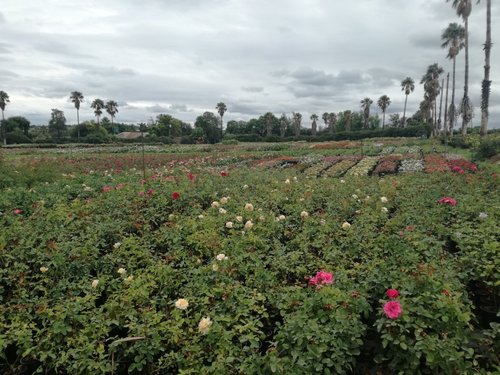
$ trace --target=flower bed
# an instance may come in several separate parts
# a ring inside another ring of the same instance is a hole
[[[328,177],[337,177],[342,176],[345,172],[356,164],[357,164],[361,157],[349,157],[351,158],[344,159],[331,166],[331,167],[323,171],[323,176]]]
[[[422,160],[420,159],[404,159],[399,167],[398,172],[402,173],[406,173],[421,172],[424,170],[424,165]]]
[[[368,174],[378,162],[378,158],[376,157],[365,157],[355,165],[347,171],[345,175],[348,176],[367,176]]]
[[[372,175],[380,175],[391,174],[396,173],[402,157],[398,155],[392,155],[390,156],[382,157],[379,161],[372,173]]]

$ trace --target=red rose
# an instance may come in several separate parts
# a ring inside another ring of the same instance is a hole
[[[390,289],[388,290],[387,290],[386,294],[389,298],[394,299],[398,297],[399,296],[399,292],[395,289]]]
[[[179,199],[180,195],[178,192],[173,192],[171,196],[173,200],[175,200]]]

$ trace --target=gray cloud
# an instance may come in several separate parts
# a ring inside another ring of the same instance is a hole
[[[117,121],[145,122],[154,113],[170,113],[189,123],[206,110],[215,112],[215,102],[224,101],[228,106],[227,119],[246,119],[271,111],[278,114],[299,111],[307,118],[313,113],[359,109],[359,101],[367,95],[375,100],[383,94],[389,95],[393,101],[389,111],[401,112],[405,100],[399,84],[407,75],[419,82],[428,65],[437,62],[449,72],[451,64],[440,44],[441,31],[451,22],[460,22],[450,4],[444,1],[359,0],[354,2],[315,0],[254,0],[250,2],[225,0],[173,0],[169,1],[109,0],[105,2],[93,2],[92,6],[49,0],[42,3],[34,0],[3,0],[0,20],[4,42],[0,42],[0,53],[5,64],[0,72],[2,87],[10,96],[9,115],[28,115],[45,122],[52,107],[65,109],[70,122],[74,111],[68,99],[69,91],[78,90],[86,95],[81,114],[82,119],[94,117],[87,104],[94,98],[113,99],[121,103]],[[478,107],[483,70],[484,2],[475,4],[470,20],[470,92],[474,105]],[[500,76],[500,66],[492,64],[492,123],[500,124],[499,99],[494,95],[500,88],[495,79]],[[424,94],[419,84],[408,100],[408,113],[415,111]],[[457,98],[463,94],[463,54],[457,61]],[[493,35],[498,34],[497,26],[500,22],[499,4],[493,4]],[[498,61],[500,49],[493,46],[491,61]]]

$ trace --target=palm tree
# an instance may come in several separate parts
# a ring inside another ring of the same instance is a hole
[[[448,53],[447,57],[453,60],[452,81],[451,103],[448,111],[450,123],[448,128],[451,132],[453,128],[453,120],[455,117],[455,83],[456,61],[456,57],[461,49],[465,47],[465,28],[457,23],[450,23],[448,27],[443,31],[441,38],[443,42],[441,46],[444,48],[448,48]]]
[[[415,87],[415,83],[413,79],[410,77],[406,77],[401,83],[402,91],[406,92],[405,93],[405,99],[404,112],[402,122],[402,127],[405,127],[406,120],[405,113],[406,115],[407,99],[409,94],[414,91]]]
[[[70,98],[71,102],[73,102],[75,107],[77,111],[77,134],[78,140],[80,137],[80,132],[79,117],[79,113],[80,105],[84,98],[83,94],[78,91],[74,91],[70,93]]]
[[[10,102],[9,95],[5,92],[0,90],[0,108],[2,111],[2,119],[1,130],[3,138],[3,145],[6,145],[6,131],[5,124],[4,111],[6,106],[7,105],[5,104]]]
[[[490,78],[490,56],[492,43],[491,38],[491,0],[487,0],[486,3],[487,12],[486,23],[487,21],[486,30],[486,41],[484,45],[485,57],[484,74],[484,78],[482,82],[482,87],[481,110],[482,114],[481,119],[481,126],[480,133],[482,137],[487,136],[488,119],[489,115],[488,111],[489,105],[489,99],[491,82],[489,76]]]
[[[103,100],[99,99],[95,99],[91,104],[91,108],[93,108],[97,119],[97,124],[98,128],[100,124],[100,115],[102,114],[102,110],[105,106]]]
[[[105,104],[105,108],[107,112],[110,115],[111,119],[111,123],[113,127],[114,118],[116,114],[117,112],[118,114],[118,105],[115,101],[111,100],[110,100]]]
[[[317,125],[316,121],[318,120],[319,116],[315,114],[312,114],[310,117],[310,118],[312,121],[312,135],[315,136],[317,132]]]
[[[300,136],[301,125],[302,117],[301,113],[296,112],[298,113],[293,112],[293,119],[295,127],[295,134],[296,136]]]
[[[330,132],[330,133],[334,133],[335,131],[335,125],[337,120],[337,116],[334,112],[328,114],[328,124]]]
[[[370,98],[366,97],[359,103],[361,103],[361,107],[363,111],[364,121],[364,127],[365,129],[368,128],[368,123],[370,112],[370,107],[373,102]]]
[[[222,102],[218,102],[220,103],[217,103],[216,108],[221,118],[221,138],[222,140],[223,132],[223,117],[225,113],[227,110],[226,104]]]
[[[325,124],[325,128],[328,127],[329,117],[329,113],[326,112],[322,114],[322,118]]]
[[[464,95],[462,101],[460,110],[462,114],[462,135],[465,135],[467,131],[467,126],[470,121],[472,116],[472,112],[470,100],[468,94],[469,63],[468,42],[468,19],[471,13],[472,7],[471,0],[452,0],[452,6],[456,11],[457,15],[464,20],[465,38],[465,66],[464,89]],[[451,0],[445,0],[448,2]]]
[[[289,122],[289,121],[288,117],[284,114],[283,113],[280,119],[280,134],[281,138],[284,138],[285,136],[287,126]]]
[[[346,110],[345,112],[344,110],[345,126],[345,130],[350,132],[351,130],[351,112],[350,110]]]
[[[378,100],[377,104],[381,109],[383,113],[383,128],[385,128],[385,116],[386,110],[389,106],[391,103],[391,102],[390,98],[386,95],[382,95]]]
[[[266,123],[266,134],[267,136],[271,136],[272,135],[272,131],[273,119],[274,115],[270,112],[267,112],[264,116]]]
[[[434,116],[429,116],[426,118],[434,118],[433,125],[433,134],[436,135],[437,121],[437,102],[436,100],[439,95],[440,91],[439,76],[444,72],[443,68],[436,63],[429,65],[425,74],[424,74],[420,83],[424,85],[424,100],[427,101]]]

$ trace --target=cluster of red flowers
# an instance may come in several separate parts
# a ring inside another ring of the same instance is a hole
[[[454,173],[463,174],[467,171],[470,172],[475,172],[478,170],[476,165],[473,163],[464,159],[447,160],[440,155],[426,155],[425,158],[426,172],[430,173],[435,172],[448,172],[450,171]]]
[[[395,299],[399,297],[399,293],[398,290],[394,289],[389,289],[386,293],[387,297],[392,300],[390,301],[385,303],[383,307],[384,312],[386,316],[390,319],[396,319],[402,315],[403,310],[401,305],[399,301],[395,301]]]
[[[440,204],[447,204],[452,206],[456,206],[457,202],[454,198],[450,197],[444,197],[438,200],[439,205]]]
[[[394,156],[388,156],[383,158],[378,164],[375,168],[372,174],[377,175],[383,174],[396,173],[401,158],[400,156],[396,156],[392,155]]]
[[[334,282],[334,277],[332,273],[326,272],[321,270],[317,272],[315,276],[310,278],[308,284],[310,286],[314,286],[318,289],[322,287],[324,285],[333,284]]]

